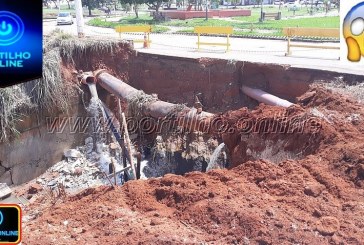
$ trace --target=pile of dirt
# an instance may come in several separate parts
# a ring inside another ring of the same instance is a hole
[[[245,108],[235,111],[231,111],[219,116],[223,125],[221,135],[230,152],[232,167],[234,167],[249,160],[263,159],[278,163],[286,159],[299,159],[310,154],[316,153],[321,143],[327,136],[332,134],[333,129],[326,125],[328,124],[308,111],[299,106],[293,106],[287,109],[273,106],[261,105],[252,111]]]
[[[298,105],[287,109],[261,105],[252,111],[245,109],[230,112],[220,115],[224,123],[220,133],[229,150],[232,163],[231,170],[213,170],[206,173],[192,172],[182,176],[168,174],[161,178],[154,178],[144,181],[130,181],[120,188],[102,187],[87,190],[75,196],[61,197],[53,202],[43,195],[30,205],[25,207],[24,244],[91,244],[95,243],[126,244],[192,244],[197,243],[228,244],[360,244],[364,239],[364,159],[363,148],[364,144],[363,123],[364,109],[354,101],[320,87],[315,87],[298,99]],[[285,121],[294,122],[290,132],[286,131]],[[277,153],[281,149],[280,158],[271,158]],[[256,153],[266,150],[265,157]],[[274,125],[282,126],[282,132],[276,129]],[[270,123],[259,124],[263,119]],[[301,128],[296,126],[305,121]]]

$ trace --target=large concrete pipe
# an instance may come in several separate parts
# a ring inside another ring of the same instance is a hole
[[[268,93],[262,90],[258,89],[254,89],[246,86],[242,86],[241,88],[242,92],[249,96],[250,97],[258,101],[266,104],[275,106],[288,107],[294,104],[290,102]]]
[[[104,70],[100,70],[94,73],[96,79],[100,86],[101,86],[111,93],[115,94],[117,96],[127,102],[131,102],[134,96],[141,92],[141,91],[134,88],[133,87],[109,74]],[[198,113],[196,108],[190,108],[186,107],[185,109],[177,113],[177,120],[179,125],[189,130],[206,131],[206,127],[209,127],[210,122],[214,114],[202,111],[201,113]],[[173,113],[176,108],[176,104],[174,104],[159,100],[157,100],[142,104],[142,114],[146,116],[150,116],[154,118],[163,118]]]

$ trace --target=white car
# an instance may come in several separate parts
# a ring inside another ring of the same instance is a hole
[[[71,24],[72,26],[73,22],[73,15],[72,17],[71,13],[67,12],[61,12],[58,14],[57,21],[57,25],[66,24]]]

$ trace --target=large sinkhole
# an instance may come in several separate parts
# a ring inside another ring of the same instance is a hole
[[[53,179],[59,178],[69,187],[76,186],[58,173],[68,174],[79,181],[77,186],[89,186],[89,179],[96,178],[92,169],[100,168],[105,173],[97,173],[108,183],[115,177],[110,175],[115,164],[117,171],[126,167],[126,156],[121,150],[118,141],[122,140],[126,142],[123,135],[117,140],[105,114],[112,115],[120,122],[116,124],[122,132],[122,120],[120,112],[124,112],[129,134],[133,162],[140,162],[141,178],[159,177],[169,173],[182,174],[192,171],[206,171],[212,168],[231,168],[254,159],[263,159],[276,163],[289,159],[299,159],[315,152],[324,138],[320,133],[320,127],[325,127],[318,118],[323,118],[318,110],[308,111],[296,106],[284,108],[261,105],[255,100],[241,93],[241,85],[263,90],[294,103],[303,104],[306,100],[298,100],[309,88],[310,84],[320,81],[328,81],[337,77],[335,73],[276,65],[230,60],[204,58],[196,59],[144,53],[132,50],[128,43],[116,41],[90,40],[86,39],[81,42],[62,35],[62,39],[47,37],[44,59],[44,80],[30,82],[12,90],[16,96],[10,97],[8,103],[3,104],[7,115],[13,115],[12,119],[2,117],[0,124],[3,130],[0,148],[0,182],[18,185],[36,178],[47,170],[56,172]],[[143,104],[158,100],[176,105],[173,112],[166,119],[171,119],[186,108],[196,108],[196,97],[203,111],[214,114],[213,118],[218,119],[213,132],[201,132],[197,130],[187,130],[173,124],[161,124],[162,118],[156,118],[142,111]],[[132,104],[127,102],[96,83],[96,90],[101,103],[94,103],[87,85],[80,83],[79,75],[87,71],[95,72],[100,69],[104,69],[115,78],[148,95],[139,97]],[[12,99],[20,102],[14,112]],[[345,77],[346,81],[356,79],[352,77]],[[47,182],[41,178],[38,182]],[[149,121],[144,118],[154,118]]]

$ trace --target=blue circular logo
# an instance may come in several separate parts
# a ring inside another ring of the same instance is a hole
[[[20,17],[17,15],[11,12],[7,11],[0,11],[0,46],[8,46],[15,43],[20,40],[24,33],[24,24]]]
[[[3,222],[3,215],[1,211],[0,212],[0,226]]]

